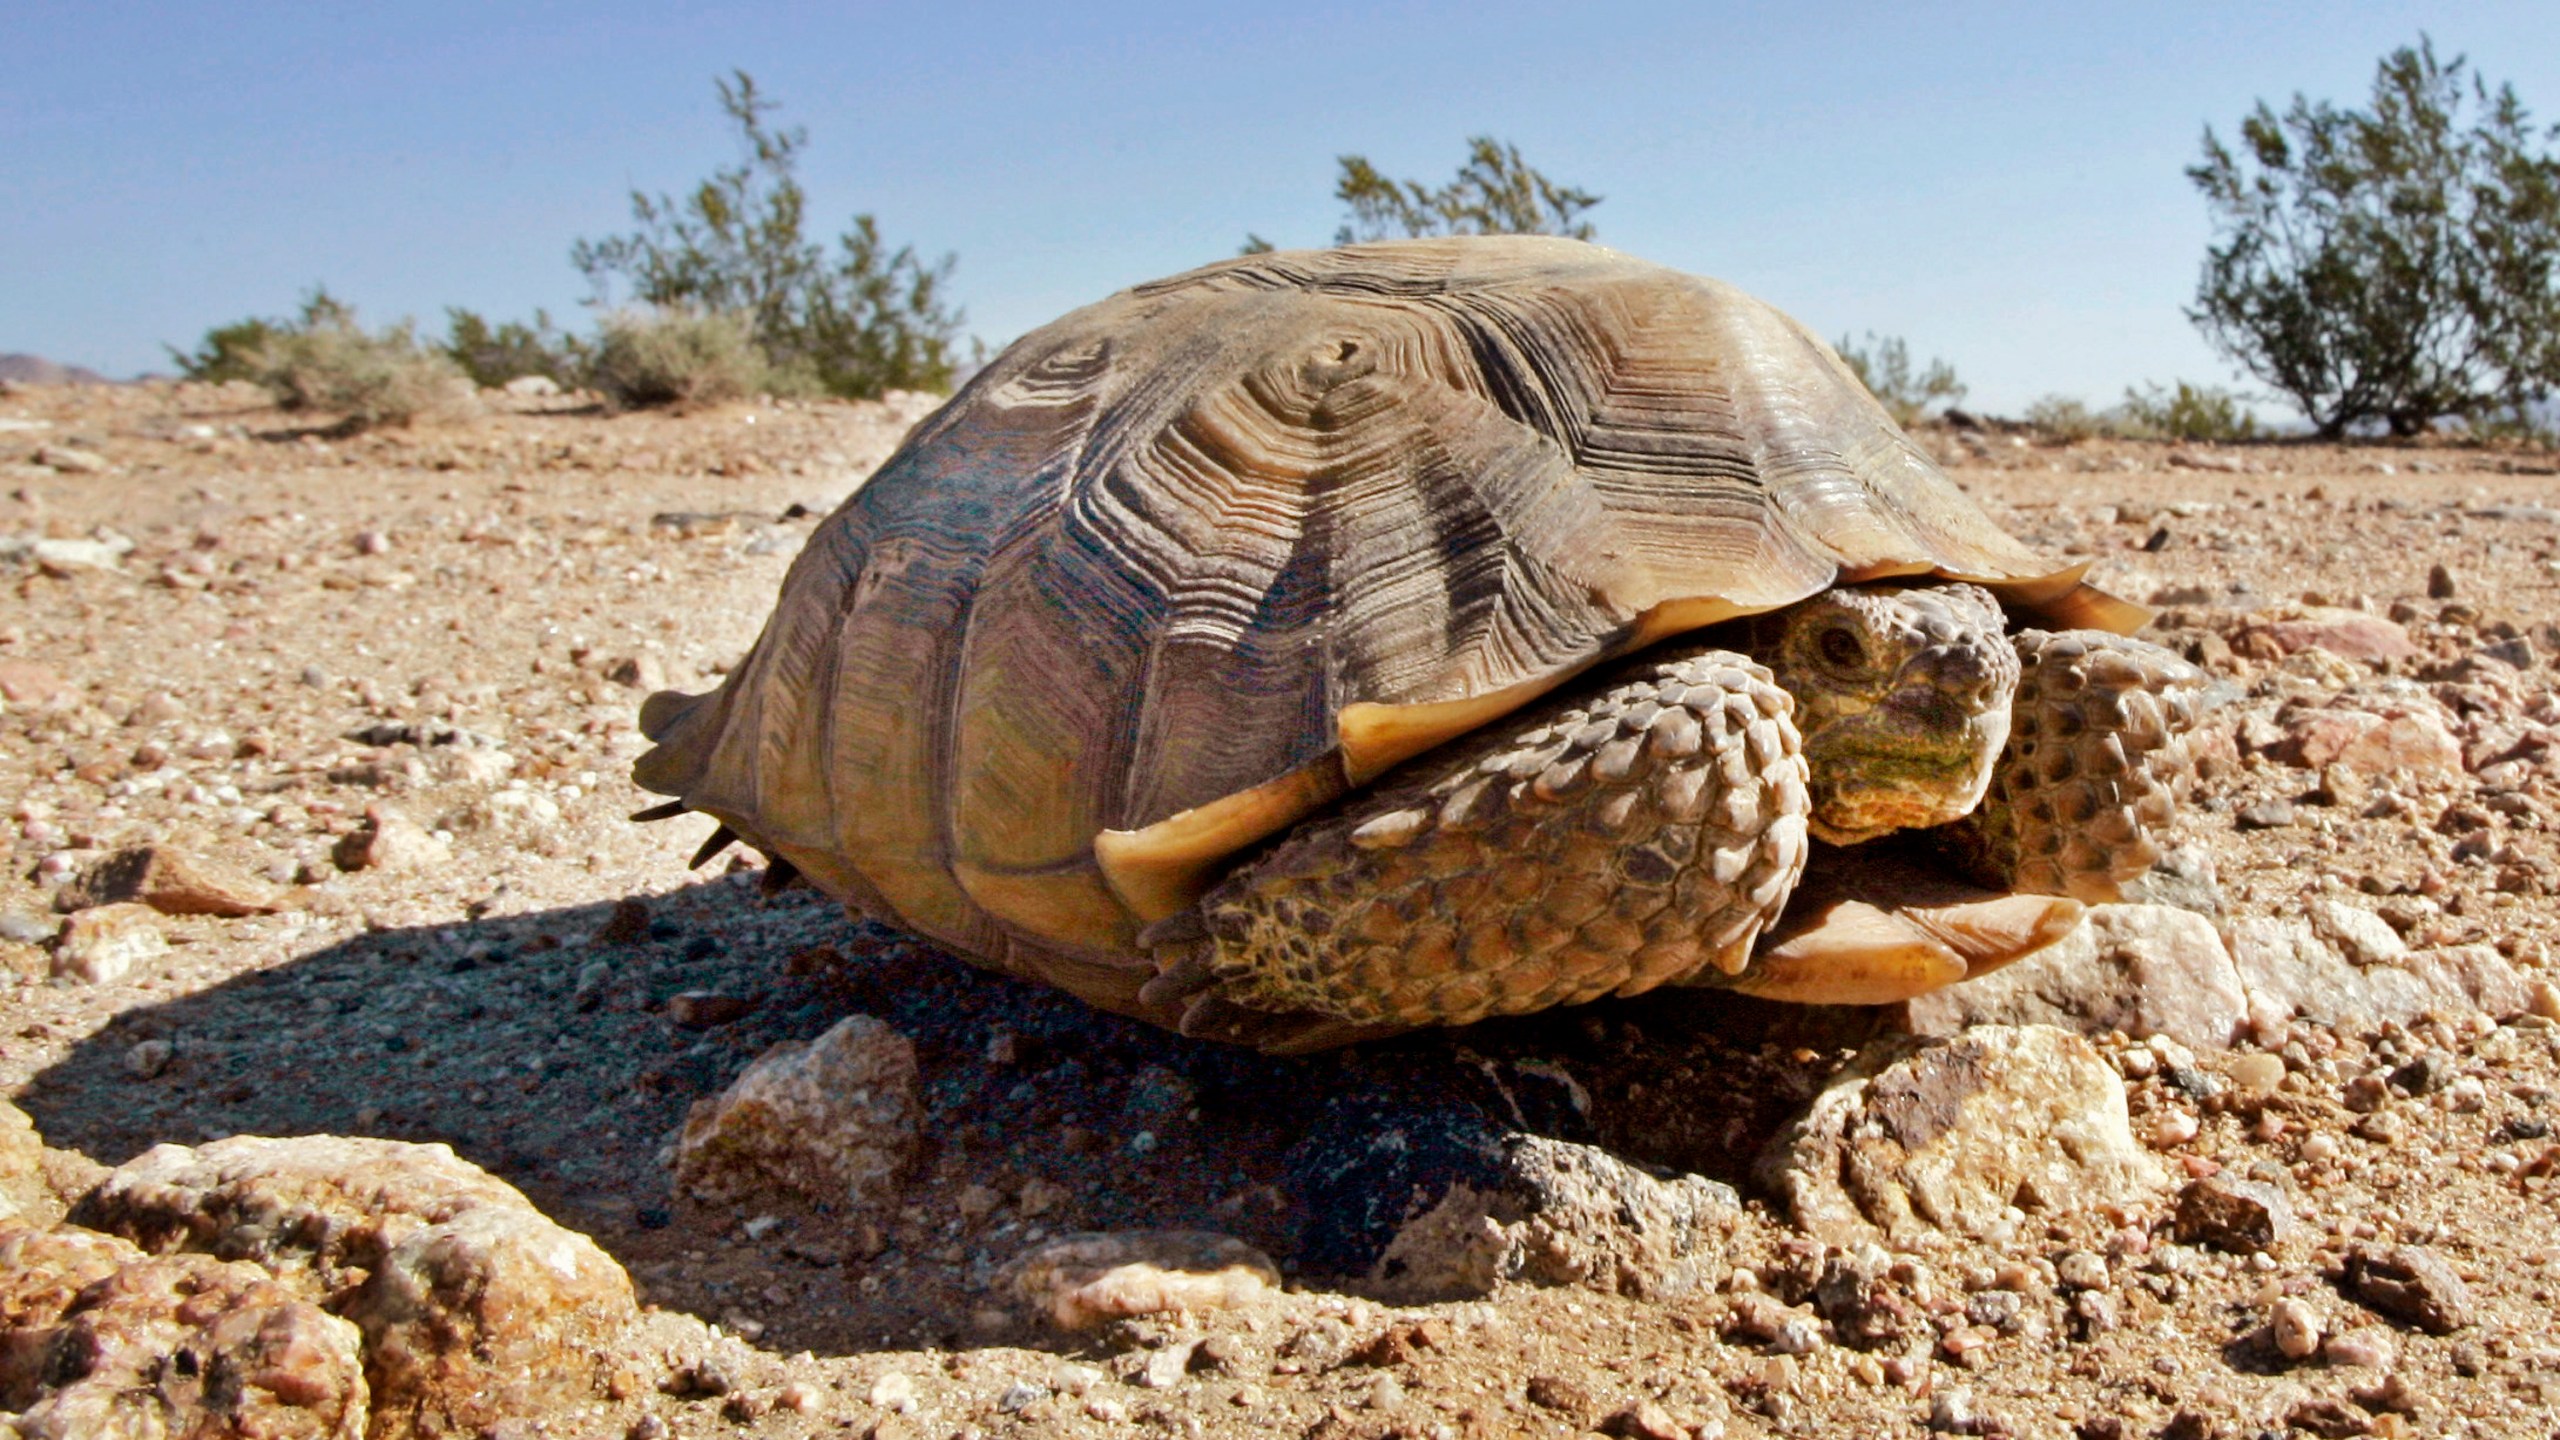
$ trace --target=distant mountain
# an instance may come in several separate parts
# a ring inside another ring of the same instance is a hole
[[[112,384],[105,376],[85,367],[61,365],[38,356],[20,353],[0,353],[0,381],[41,385],[84,384]]]

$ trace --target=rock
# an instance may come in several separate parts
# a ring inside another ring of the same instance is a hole
[[[2289,1202],[2281,1191],[2266,1183],[2219,1174],[2192,1181],[2181,1191],[2175,1213],[2174,1232],[2181,1243],[2208,1246],[2238,1255],[2268,1252],[2290,1241],[2296,1228]]]
[[[116,570],[134,546],[130,540],[95,540],[47,538],[35,540],[27,548],[27,555],[43,573],[56,578],[68,578],[83,573]]]
[[[34,463],[68,474],[104,474],[110,469],[109,462],[102,456],[88,450],[70,446],[49,444],[38,448],[34,455]]]
[[[2322,1344],[2322,1356],[2332,1366],[2378,1368],[2390,1365],[2394,1357],[2394,1347],[2388,1334],[2375,1327],[2327,1335]]]
[[[2376,661],[2411,658],[2421,653],[2401,625],[2380,617],[2337,607],[2305,607],[2297,616],[2252,620],[2233,640],[2234,648],[2253,658],[2279,658],[2307,649],[2319,649],[2348,660]]]
[[[2191,843],[2176,846],[2161,855],[2151,869],[2121,884],[2120,899],[2125,903],[2163,905],[2210,917],[2219,916],[2225,908],[2217,868],[2209,850],[2201,844]]]
[[[80,692],[49,667],[33,661],[18,659],[0,660],[0,700],[10,705],[44,709],[59,708],[77,702]]]
[[[2234,817],[2236,828],[2243,830],[2258,830],[2288,827],[2296,824],[2299,818],[2296,807],[2290,800],[2271,799],[2254,803],[2240,810]]]
[[[2346,1293],[2375,1312],[2439,1336],[2473,1324],[2473,1307],[2466,1285],[2448,1264],[2424,1246],[2400,1245],[2388,1247],[2360,1246],[2347,1256],[2341,1283]]]
[[[2348,963],[2304,921],[2264,917],[2244,917],[2231,921],[2225,931],[2228,949],[2254,1011],[2276,1024],[2299,1014],[2328,1025],[2344,1025],[2370,1016],[2370,998],[2356,968]]]
[[[1659,1179],[1602,1150],[1542,1136],[1506,1136],[1478,1170],[1451,1178],[1433,1202],[1418,1209],[1395,1231],[1369,1277],[1381,1294],[1407,1302],[1488,1294],[1505,1281],[1592,1287],[1603,1291],[1666,1298],[1690,1293],[1712,1280],[1726,1245],[1745,1214],[1732,1188],[1693,1174]]]
[[[2323,1440],[2348,1440],[2373,1433],[2373,1416],[2352,1402],[2336,1396],[2307,1396],[2296,1401],[2284,1412],[2283,1421],[2287,1429],[2303,1432]]]
[[[349,1318],[364,1333],[375,1437],[476,1432],[506,1417],[546,1413],[587,1398],[613,1360],[610,1343],[638,1314],[628,1278],[593,1242],[548,1220],[516,1190],[455,1156],[448,1147],[332,1135],[279,1139],[239,1136],[198,1147],[159,1145],[112,1171],[75,1209],[72,1220],[161,1252],[184,1251],[255,1263],[300,1296]]]
[[[2172,467],[2231,474],[2244,474],[2250,471],[2249,463],[2241,457],[2183,446],[2170,449],[2164,458],[2166,464]]]
[[[144,962],[167,953],[169,946],[153,911],[145,905],[128,903],[93,907],[69,917],[55,938],[51,969],[52,976],[90,985],[119,981]]]
[[[2533,1006],[2532,983],[2491,945],[2473,944],[2410,952],[2400,966],[2423,985],[2430,998],[2413,1007],[2384,1012],[2384,1018],[2409,1019],[2443,1003],[2502,1019],[2530,1012]]]
[[[996,1279],[998,1290],[1067,1332],[1089,1330],[1114,1320],[1165,1313],[1198,1314],[1252,1306],[1279,1294],[1280,1274],[1265,1254],[1234,1238],[1209,1232],[1171,1230],[1068,1234],[1032,1247],[1008,1264]]]
[[[59,1215],[60,1209],[45,1175],[45,1147],[31,1119],[15,1105],[0,1098],[0,1225],[48,1223]]]
[[[1601,1433],[1627,1440],[1691,1440],[1694,1432],[1656,1401],[1641,1400],[1629,1404],[1602,1422]]]
[[[1898,1007],[1896,1023],[1914,1035],[1951,1036],[1977,1025],[2051,1025],[2085,1034],[2119,1030],[2135,1036],[2165,1035],[2196,1048],[2228,1047],[2248,1013],[2248,995],[2212,921],[2186,910],[2160,905],[2093,905],[2079,931],[2046,950],[1986,976],[1915,998]]]
[[[308,1271],[320,1292],[333,1293],[378,1268],[383,1256],[417,1231],[480,1207],[532,1209],[519,1191],[456,1156],[446,1145],[324,1135],[287,1138],[237,1136],[196,1147],[159,1144],[113,1170],[75,1209],[73,1222],[130,1239],[148,1251],[201,1250],[225,1259],[249,1260],[285,1273]]]
[[[2320,769],[2319,782],[2311,797],[2315,803],[2361,812],[2371,797],[2371,787],[2363,775],[2347,767],[2331,764]]]
[[[756,1002],[753,998],[711,991],[689,990],[671,995],[666,1002],[666,1015],[671,1022],[681,1027],[697,1029],[723,1025],[743,1017],[755,1008]]]
[[[2132,1136],[2122,1081],[2086,1040],[2053,1027],[1984,1025],[1946,1041],[1894,1036],[1867,1046],[1763,1152],[1756,1168],[1760,1181],[1783,1200],[1796,1224],[1819,1240],[1844,1245],[1878,1240],[1899,1247],[1935,1231],[1982,1238],[2005,1233],[2012,1203],[2050,1214],[2146,1200],[2166,1185],[2161,1167]]]
[[[2458,589],[2456,579],[2452,571],[2444,563],[2439,562],[2431,565],[2428,574],[2426,592],[2429,599],[2444,600],[2455,598]]]
[[[73,882],[56,893],[56,908],[69,911],[120,903],[140,903],[168,915],[207,915],[231,918],[272,912],[280,908],[276,889],[219,861],[195,856],[169,846],[145,845],[116,850],[90,863]]]
[[[2415,775],[2458,775],[2464,770],[2461,745],[2442,719],[2428,710],[2388,705],[2379,712],[2349,708],[2296,710],[2285,718],[2283,735],[2272,748],[2274,757],[2286,763],[2318,771],[2334,765],[2373,777],[2397,778]]]
[[[502,387],[504,393],[517,398],[546,398],[556,396],[562,393],[560,384],[548,375],[528,374],[511,378]]]
[[[48,1326],[11,1325],[10,1350],[35,1351],[50,1361],[13,1384],[16,1434],[53,1440],[129,1435],[302,1437],[359,1440],[368,1434],[368,1392],[357,1327],[300,1297],[255,1266],[195,1254],[133,1260],[84,1285]]]
[[[365,807],[365,824],[340,839],[333,848],[333,860],[343,871],[429,869],[451,861],[450,846],[389,807],[377,804]]]
[[[668,678],[663,661],[653,652],[645,652],[616,661],[607,671],[606,678],[614,683],[645,693],[652,693],[667,688]]]
[[[1893,1257],[1872,1242],[1843,1247],[1827,1260],[1813,1291],[1813,1301],[1842,1343],[1862,1349],[1896,1348],[1925,1331],[1934,1335],[1928,1311],[1893,1281]]]
[[[2373,912],[2347,902],[2326,897],[2315,897],[2306,906],[2313,932],[2336,947],[2343,957],[2357,965],[2367,966],[2397,963],[2408,954],[2409,946],[2393,928]]]
[[[2323,1328],[2311,1307],[2299,1299],[2288,1297],[2276,1300],[2268,1311],[2271,1337],[2278,1351],[2288,1359],[2298,1360],[2307,1359],[2319,1349],[2323,1336]]]
[[[558,1413],[593,1397],[602,1381],[620,1365],[615,1342],[638,1315],[634,1293],[623,1270],[588,1238],[558,1226],[529,1206],[488,1205],[467,1209],[452,1219],[415,1231],[381,1257],[379,1269],[345,1305],[343,1313],[363,1331],[378,1434],[473,1435],[502,1419]]]
[[[1795,1355],[1810,1354],[1823,1344],[1819,1323],[1809,1314],[1763,1293],[1747,1292],[1734,1296],[1728,1334],[1765,1345],[1775,1353]]]
[[[859,1204],[888,1196],[913,1161],[918,1140],[915,1049],[908,1039],[875,1017],[847,1017],[813,1041],[778,1043],[753,1062],[722,1095],[693,1104],[679,1138],[674,1181],[688,1193],[710,1200],[740,1199],[774,1184],[824,1204]]]
[[[516,766],[516,759],[503,749],[453,745],[435,747],[427,753],[426,762],[429,773],[440,782],[484,786],[495,786],[512,774]],[[511,792],[505,793],[524,795],[528,804],[537,799],[552,807],[551,819],[557,819],[556,803],[533,792]]]
[[[1168,1390],[1180,1385],[1187,1375],[1199,1342],[1196,1338],[1173,1339],[1148,1354],[1135,1375],[1131,1377],[1131,1383],[1145,1389]]]

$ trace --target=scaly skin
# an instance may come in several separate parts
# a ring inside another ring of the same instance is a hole
[[[1947,849],[1985,884],[2100,903],[2120,899],[2122,885],[2151,868],[2194,772],[2187,740],[2199,713],[2205,676],[2197,667],[2154,644],[2101,632],[2028,630],[2013,637],[2023,674],[2012,709],[2012,736],[1982,807],[1942,833]]]
[[[1275,1044],[1274,1016],[1317,1014],[1364,1027],[1457,1024],[1679,983],[1733,983],[1800,876],[1808,833],[1845,844],[1905,826],[1942,824],[1976,805],[2006,736],[2018,664],[1993,597],[1969,585],[1833,590],[1752,626],[1752,647],[1769,665],[1720,649],[1654,651],[1614,682],[1570,694],[1459,746],[1417,760],[1232,874],[1191,913],[1150,932],[1160,971],[1149,1002],[1189,1001],[1185,1032]]]

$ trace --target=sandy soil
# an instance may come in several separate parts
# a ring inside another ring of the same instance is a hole
[[[2099,1037],[2125,1073],[2135,1124],[2179,1175],[2259,1176],[2292,1194],[2306,1233],[2263,1258],[2170,1242],[2166,1207],[2030,1221],[2004,1242],[1939,1247],[1912,1285],[1931,1337],[1885,1352],[1826,1339],[1800,1354],[1748,1332],[1752,1291],[1803,1301],[1821,1257],[1756,1195],[1723,1281],[1671,1299],[1516,1286],[1487,1300],[1393,1308],[1343,1274],[1397,1219],[1394,1195],[1347,1196],[1309,1215],[1303,1143],[1361,1095],[1431,1096],[1484,1074],[1689,1075],[1683,1104],[1602,1093],[1581,1138],[1751,1190],[1750,1156],[1844,1061],[1855,1036],[1708,1000],[1620,1005],[1308,1061],[1268,1062],[1178,1041],[973,970],[798,890],[763,896],[744,861],[685,868],[708,822],[631,825],[637,701],[651,687],[702,688],[747,647],[799,543],[929,405],[747,405],[683,417],[594,415],[567,401],[495,401],[482,416],[344,440],[306,432],[244,391],[146,387],[17,388],[0,396],[0,537],[132,542],[112,565],[18,553],[0,566],[0,675],[21,690],[0,714],[0,845],[0,1086],[56,1144],[114,1164],[159,1141],[323,1132],[446,1141],[609,1249],[656,1304],[713,1320],[759,1347],[727,1403],[653,1394],[557,1426],[552,1433],[1205,1434],[1862,1433],[2149,1434],[2560,1434],[2560,1187],[2550,1130],[2556,1032],[2542,1015],[2461,1013],[2360,1030],[2271,1022],[2238,1051],[2165,1066],[2142,1044]],[[2162,636],[2233,683],[2215,726],[2236,740],[2201,788],[2193,821],[2232,917],[2299,918],[2307,896],[2351,896],[2414,945],[2491,945],[2530,982],[2551,975],[2556,785],[2540,744],[2560,717],[2560,487],[2546,456],[2467,448],[2274,444],[2214,450],[1936,433],[1956,476],[2033,546],[2092,560],[2109,587],[2164,607]],[[664,1151],[685,1110],[778,1040],[811,1036],[851,1010],[881,1015],[918,1042],[929,1158],[892,1206],[865,1216],[693,1203],[670,1193]],[[1312,1297],[1280,1321],[1236,1321],[1176,1385],[1128,1385],[1158,1333],[1085,1341],[1038,1332],[990,1301],[994,1269],[1046,1234],[1146,1226],[1214,1228],[1264,1247]],[[51,892],[97,853],[141,842],[218,855],[290,896],[274,916],[164,920],[171,953],[106,984],[49,979]],[[2263,749],[2283,705],[2395,683],[2432,693],[2478,754],[2452,778],[2371,777],[2351,803]],[[2469,1283],[2477,1319],[2441,1337],[2370,1314],[2333,1274],[2358,1241],[2424,1245]],[[2397,616],[2425,653],[2393,663],[2251,657],[2246,620],[2304,600]],[[422,868],[342,871],[332,855],[371,807],[389,807],[446,841]],[[2272,1348],[2270,1316],[2289,1297],[2381,1347],[2295,1363]],[[2217,1082],[2254,1053],[2284,1060],[2282,1104]],[[916,1380],[912,1414],[871,1402],[890,1372]],[[1425,1338],[1346,1359],[1361,1340],[1428,1321]],[[2463,662],[2521,638],[2521,670]],[[2105,1257],[2097,1285],[2064,1278],[2077,1256]]]

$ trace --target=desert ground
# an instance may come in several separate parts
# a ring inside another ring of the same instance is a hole
[[[713,684],[750,644],[799,545],[935,401],[745,403],[686,415],[605,415],[575,396],[484,396],[475,413],[346,438],[235,389],[146,383],[0,391],[0,1099],[0,1218],[0,1433],[153,1433],[132,1416],[218,1416],[197,1434],[605,1436],[1474,1435],[2560,1435],[2560,970],[2560,481],[2547,453],[2449,444],[2050,444],[1998,424],[1932,427],[1921,439],[2014,534],[2161,612],[2150,633],[2211,676],[2182,847],[2061,951],[1945,996],[1883,1011],[1791,1009],[1684,991],[1288,1060],[1184,1041],[975,969],[799,887],[768,893],[744,851],[687,867],[707,820],[633,824],[640,699]],[[761,1056],[812,1081],[757,1128],[717,1104]]]

